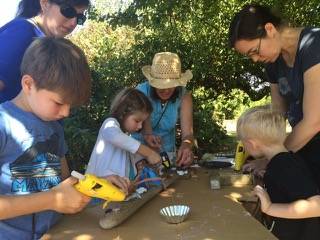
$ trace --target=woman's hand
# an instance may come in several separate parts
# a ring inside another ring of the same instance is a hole
[[[188,143],[182,143],[178,151],[177,158],[176,162],[177,166],[181,167],[182,166],[188,166],[192,164],[193,163],[194,155],[192,151],[192,145]]]
[[[159,151],[160,151],[161,145],[161,138],[162,137],[151,134],[144,134],[146,135],[142,135],[144,136],[144,140],[146,141],[147,145],[154,149],[154,150]]]
[[[193,106],[191,93],[187,93],[182,97],[181,104],[180,113],[181,135],[182,139],[182,143],[178,151],[177,158],[176,162],[177,166],[188,166],[193,163],[193,158],[194,156],[192,151],[193,143]]]
[[[121,177],[117,175],[110,175],[105,177],[108,181],[120,188],[127,196],[128,194],[128,190],[130,185],[130,181],[129,179],[125,177]]]
[[[259,177],[263,177],[264,176],[266,167],[268,162],[267,159],[257,159],[250,161],[250,162],[243,165],[242,170],[244,172],[251,172],[255,175]]]
[[[270,198],[267,192],[259,185],[258,185],[256,186],[255,186],[254,190],[255,196],[256,194],[259,198],[261,202],[261,211],[265,213],[267,213],[267,212],[270,207],[272,203],[271,204]]]

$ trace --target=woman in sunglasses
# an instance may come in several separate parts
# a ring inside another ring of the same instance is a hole
[[[16,18],[0,28],[0,103],[10,100],[18,94],[21,89],[20,78],[20,64],[22,60],[23,54],[35,37],[50,36],[64,37],[73,31],[78,24],[82,25],[86,21],[85,11],[89,8],[90,0],[20,0],[17,18]]]
[[[320,29],[312,27],[301,28],[291,27],[284,23],[282,19],[272,13],[269,8],[254,4],[244,6],[242,10],[236,14],[231,23],[229,31],[229,40],[231,45],[237,52],[250,58],[255,62],[259,62],[266,63],[266,71],[271,90],[272,105],[275,109],[280,111],[287,117],[289,122],[292,127],[292,131],[286,139],[285,144],[288,149],[299,154],[306,162],[320,186],[320,86]],[[252,169],[258,166],[253,164],[244,166]]]

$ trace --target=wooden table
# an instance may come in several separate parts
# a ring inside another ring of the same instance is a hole
[[[114,229],[108,230],[100,228],[98,222],[100,209],[94,208],[88,208],[79,214],[71,215],[67,215],[41,239],[43,240],[60,239],[86,240],[99,239],[130,240],[138,239],[141,240],[156,240],[161,239],[178,240],[182,239],[191,240],[195,239],[199,240],[251,240],[276,239],[271,233],[248,213],[236,199],[240,197],[246,192],[250,191],[249,187],[224,187],[219,190],[211,190],[209,183],[209,171],[198,168],[196,175],[188,179],[179,179],[165,191],[150,201],[122,224]],[[168,224],[160,216],[159,211],[161,208],[171,204],[187,204],[192,208],[189,216],[184,223],[177,224]]]

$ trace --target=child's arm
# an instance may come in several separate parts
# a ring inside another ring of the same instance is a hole
[[[82,194],[75,189],[73,185],[78,182],[76,179],[71,177],[60,183],[60,184],[48,191],[20,196],[8,196],[0,195],[0,219],[5,219],[19,216],[38,212],[46,210],[54,210],[58,212],[65,213],[74,213],[78,212],[84,208],[90,200],[90,198]]]
[[[153,132],[151,125],[150,115],[143,123],[142,134],[144,138],[144,139],[149,146],[155,149],[159,149],[160,150],[162,144],[161,143],[161,137],[159,136],[154,135]]]
[[[66,158],[64,157],[62,157],[61,160],[61,176],[62,180],[64,180],[70,176],[70,173]]]
[[[258,196],[261,202],[261,211],[271,216],[283,218],[296,219],[316,217],[320,217],[320,195],[316,195],[311,197],[307,199],[298,200],[291,203],[286,204],[274,203],[271,202],[268,194],[261,186],[257,185],[254,189],[254,193]]]
[[[151,164],[156,164],[160,162],[161,162],[161,158],[159,154],[151,149],[151,148],[143,144],[140,144],[139,149],[138,147],[137,153],[138,153],[143,156],[146,157],[147,161]]]
[[[129,179],[125,177],[121,177],[117,175],[109,175],[104,177],[105,178],[110,182],[118,187],[127,195],[128,195],[129,185],[130,187],[130,181]]]
[[[159,163],[161,159],[159,154],[148,147],[147,146],[142,144],[134,138],[123,133],[119,126],[115,123],[110,122],[104,127],[102,134],[102,138],[106,141],[120,148],[130,152],[133,153],[138,153],[147,158],[147,159],[150,164],[154,164]]]

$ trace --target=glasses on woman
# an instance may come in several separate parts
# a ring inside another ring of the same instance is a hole
[[[55,4],[59,6],[60,8],[60,13],[65,17],[70,19],[75,18],[77,19],[77,24],[79,25],[83,25],[86,20],[86,18],[85,14],[81,13],[77,13],[76,9],[74,7],[62,0],[50,0],[50,2]]]
[[[59,5],[60,9],[60,13],[65,17],[71,19],[76,17],[78,26],[79,25],[83,25],[86,20],[86,16],[82,13],[77,13],[76,9],[73,7],[67,4],[61,4],[63,5]]]
[[[247,58],[250,58],[255,55],[260,55],[261,42],[262,38],[261,36],[259,39],[259,42],[256,48],[252,50],[248,51],[248,53],[246,55]]]

